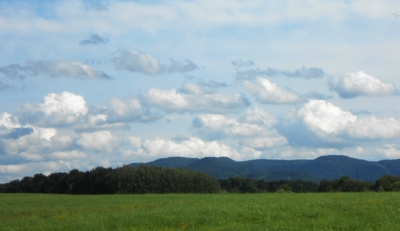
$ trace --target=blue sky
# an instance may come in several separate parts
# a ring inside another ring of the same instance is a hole
[[[399,57],[400,31],[400,5],[395,0],[350,0],[346,1],[334,0],[230,1],[95,1],[73,0],[41,1],[8,1],[0,0],[0,183],[28,175],[65,171],[73,169],[88,170],[96,166],[115,167],[134,162],[144,162],[171,156],[197,157],[214,156],[226,156],[239,161],[258,158],[277,159],[311,159],[324,155],[341,154],[367,160],[400,159],[400,112],[398,108],[400,79]]]

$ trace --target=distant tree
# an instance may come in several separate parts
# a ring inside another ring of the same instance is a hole
[[[85,174],[76,169],[72,169],[74,170],[71,170],[65,180],[68,188],[67,191],[67,193],[74,194],[83,194],[84,192],[83,188],[84,188],[83,180],[85,179]]]
[[[57,173],[53,173],[48,176],[48,185],[47,183],[48,190],[46,190],[50,193],[64,194],[67,193],[69,188],[66,180],[68,176],[68,173],[63,173],[59,172]]]
[[[384,175],[377,180],[374,186],[374,188],[377,192],[380,189],[384,191],[400,191],[400,177],[398,176],[396,176]]]
[[[86,192],[90,194],[108,194],[113,193],[113,191],[109,185],[110,183],[109,175],[113,170],[110,168],[97,167],[88,172],[87,173]]]
[[[278,191],[283,192],[292,192],[292,188],[289,184],[285,183],[281,185],[280,184]]]

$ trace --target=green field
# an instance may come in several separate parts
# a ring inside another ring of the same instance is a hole
[[[88,196],[41,194],[0,194],[0,230],[127,230],[364,230],[399,230],[400,224],[400,193],[313,193],[305,194],[283,193],[271,193],[267,194],[198,194],[136,195],[92,195]]]

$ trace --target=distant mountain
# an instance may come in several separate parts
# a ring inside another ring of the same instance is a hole
[[[226,157],[206,157],[201,159],[197,158],[173,157],[159,159],[148,163],[133,163],[128,166],[138,166],[142,164],[147,165],[175,168],[185,168],[204,172],[219,179],[234,177],[245,177],[257,179],[263,179],[267,181],[284,180],[301,180],[318,182],[323,179],[327,179],[331,180],[338,179],[345,175],[349,176],[352,179],[357,179],[365,181],[375,181],[383,175],[391,175],[400,176],[400,159],[394,160],[384,160],[375,162],[352,158],[346,156],[332,155],[330,156],[322,156],[312,160],[276,160],[260,159],[244,161],[235,161]]]

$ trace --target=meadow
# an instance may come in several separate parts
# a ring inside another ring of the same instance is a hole
[[[400,193],[389,192],[385,193],[368,192],[366,193],[305,193],[301,194],[289,193],[237,194],[168,194],[120,195],[66,195],[44,194],[0,194],[0,230],[105,230],[255,230],[375,230],[399,230],[400,224]]]

